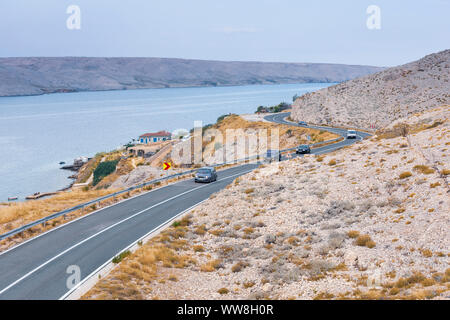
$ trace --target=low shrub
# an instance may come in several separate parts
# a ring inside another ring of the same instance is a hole
[[[217,292],[222,295],[230,293],[228,292],[230,291],[226,288],[220,288]]]
[[[357,237],[355,241],[355,244],[359,246],[365,246],[369,248],[371,248],[375,247],[375,243],[371,238],[369,235],[361,235]]]
[[[431,168],[425,165],[417,165],[413,167],[413,171],[414,170],[423,174],[431,174],[435,172],[434,169]]]
[[[244,288],[250,288],[254,286],[255,284],[255,282],[253,281],[247,281],[249,282],[244,282],[243,285]]]
[[[435,182],[437,183],[432,183],[430,184],[430,188],[435,188],[441,185],[440,182]]]
[[[353,230],[349,231],[348,230],[347,236],[351,238],[356,238],[361,234],[357,231]]]
[[[123,252],[122,252],[118,255],[113,258],[112,261],[115,264],[119,263],[125,258],[131,254],[132,253],[128,250],[127,250]]]
[[[232,266],[231,271],[234,273],[240,272],[243,269],[249,265],[247,262],[239,261],[239,262]]]
[[[118,160],[112,160],[114,161],[109,161],[101,162],[94,171],[93,184],[94,186],[98,184],[102,179],[115,171],[117,166]]]
[[[205,225],[201,225],[199,226],[195,229],[194,233],[198,235],[204,235],[206,232],[206,227]]]
[[[412,176],[412,173],[408,171],[407,172],[403,172],[399,175],[399,179],[404,179]]]
[[[200,269],[203,272],[212,272],[220,268],[222,264],[222,262],[220,259],[216,259],[208,262],[201,266]]]

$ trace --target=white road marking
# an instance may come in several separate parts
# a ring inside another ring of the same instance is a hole
[[[124,251],[128,250],[141,241],[165,225],[169,223],[185,213],[189,211],[198,206],[207,200],[207,198],[186,209],[182,211],[163,223],[158,226],[131,244],[121,250],[119,250],[116,254],[111,257],[104,263],[90,274],[81,280],[78,284],[63,295],[58,300],[64,300],[85,283],[93,276],[110,263],[112,263],[112,259],[119,254]]]
[[[25,279],[43,267],[52,262],[61,256],[93,238],[113,228],[118,225],[139,215],[160,205],[170,201],[184,195],[192,192],[199,189],[207,187],[209,185],[203,185],[205,186],[200,186],[182,193],[170,198],[156,204],[145,209],[110,226],[100,231],[81,241],[48,260],[44,263],[35,268],[0,291],[0,295],[9,289]],[[248,170],[241,173],[235,174],[216,181],[219,182],[236,176],[245,174],[253,170]]]
[[[112,228],[149,210],[155,207],[165,203],[181,196],[192,192],[198,189],[206,187],[207,185],[203,186],[200,186],[182,193],[158,203],[137,213],[114,224],[85,239],[65,250],[29,272],[6,287],[0,291],[0,295],[9,289],[28,277],[40,269],[58,258],[68,252],[86,242],[102,233],[107,231]],[[235,176],[242,175],[252,171],[253,170],[249,170],[244,172],[229,176],[224,178],[217,181],[218,182],[231,178]],[[323,152],[334,148],[331,148],[320,151]],[[362,140],[364,139],[360,136],[357,136]],[[61,226],[61,227],[66,225],[70,223],[68,223]],[[328,127],[327,129],[323,129],[330,131]],[[272,118],[275,120],[276,116]],[[281,120],[282,123],[286,121]],[[36,239],[38,237],[30,239]],[[156,191],[155,189],[151,191]],[[101,209],[106,209],[105,207]],[[160,227],[159,225],[156,229]],[[56,230],[53,229],[49,231]],[[70,222],[78,220],[78,219],[75,220]],[[166,221],[164,224],[168,222]],[[11,248],[13,249],[17,247]],[[9,250],[5,251],[8,252]],[[1,253],[4,254],[5,252]]]
[[[101,208],[90,213],[84,215],[53,228],[34,237],[32,237],[0,253],[0,257],[5,254],[26,244],[27,243],[37,239],[49,233],[57,230],[61,228],[88,217],[94,214],[120,204],[124,202],[129,201],[135,198],[146,195],[153,192],[160,190],[179,183],[183,182],[185,181],[179,181],[145,192],[136,195],[131,197]]]

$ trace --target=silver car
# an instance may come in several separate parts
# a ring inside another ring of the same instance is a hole
[[[215,168],[213,167],[205,167],[201,168],[196,172],[194,180],[196,181],[194,182],[205,182],[209,183],[217,180],[217,173]]]

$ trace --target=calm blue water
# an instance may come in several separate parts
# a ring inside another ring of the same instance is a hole
[[[59,162],[72,163],[73,159],[79,156],[92,156],[101,151],[111,151],[143,133],[164,130],[172,131],[179,128],[192,129],[194,120],[202,120],[205,124],[215,122],[218,116],[228,113],[253,113],[259,105],[273,105],[283,101],[291,102],[294,94],[301,94],[326,87],[331,84],[290,84],[286,85],[269,85],[230,87],[148,89],[142,90],[68,93],[23,97],[0,97],[0,153],[2,157],[0,161],[0,201],[6,201],[9,196],[18,196],[22,198],[35,192],[55,191],[68,185],[70,172],[59,169]]]

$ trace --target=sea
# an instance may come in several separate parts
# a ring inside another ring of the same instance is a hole
[[[19,201],[24,200],[25,196],[38,192],[52,192],[68,186],[72,182],[68,177],[74,173],[60,169],[60,162],[72,163],[74,159],[81,156],[92,157],[97,153],[117,149],[144,133],[165,130],[172,132],[178,129],[190,130],[198,120],[205,124],[214,123],[219,116],[230,113],[242,114],[255,112],[259,105],[270,106],[285,102],[291,103],[294,95],[300,95],[327,87],[334,83],[295,84],[178,88],[128,90],[120,91],[105,91],[49,94],[36,96],[0,97],[0,188],[0,202],[5,202],[10,197],[19,197]]]

